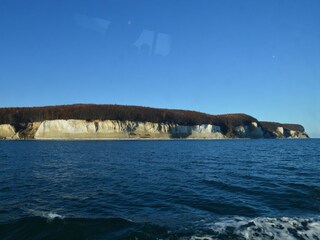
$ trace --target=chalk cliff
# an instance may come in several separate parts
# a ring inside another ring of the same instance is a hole
[[[269,122],[261,122],[250,116],[242,114],[211,115],[197,112],[181,110],[157,109],[141,107],[114,105],[68,105],[64,106],[33,108],[12,108],[0,109],[0,139],[148,139],[174,139],[178,138],[191,139],[213,139],[236,138],[308,138],[303,126],[294,124],[284,124]]]
[[[9,124],[1,124],[0,127],[0,140],[1,138],[8,139],[12,139],[16,133],[14,127]]]
[[[251,124],[249,125],[238,126],[233,129],[235,130],[233,130],[235,134],[234,135],[240,138],[262,138],[264,137],[264,133],[261,127],[260,126],[259,127],[257,122],[251,122]]]
[[[180,138],[204,138],[213,139],[217,138],[220,139],[225,137],[220,131],[220,127],[209,124],[190,126],[184,126],[176,124],[155,123],[147,122],[122,121],[112,120],[99,121],[71,120],[49,120],[41,123],[34,136],[35,139],[54,139],[58,138],[63,139],[89,139],[93,138],[100,139],[111,139],[118,138],[122,139],[127,138],[157,138],[161,139]]]
[[[143,122],[125,121],[109,120],[101,121],[71,120],[48,120],[41,122],[29,123],[24,130],[17,131],[10,124],[0,124],[0,138],[7,139],[135,139],[139,138],[144,139],[150,138],[159,139],[172,139],[176,138],[195,139],[221,139],[230,138],[221,131],[221,127],[212,124],[190,125],[186,125],[159,123]],[[233,134],[235,138],[307,138],[308,136],[305,132],[301,132],[292,130],[284,130],[283,127],[279,127],[273,132],[274,136],[268,136],[269,132],[265,131],[257,122],[253,122],[249,125],[239,126],[233,127]]]
[[[296,124],[283,124],[275,122],[269,122],[261,121],[260,123],[264,132],[264,136],[267,138],[309,138],[308,134],[306,133],[304,128],[302,125]]]

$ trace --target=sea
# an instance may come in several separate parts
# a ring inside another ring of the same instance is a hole
[[[261,139],[257,140],[149,140],[95,141],[0,141],[0,240],[23,239],[169,239],[191,239],[195,240],[228,239],[320,239],[320,139]]]

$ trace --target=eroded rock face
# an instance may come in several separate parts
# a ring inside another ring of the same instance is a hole
[[[276,130],[270,133],[273,137],[274,138],[309,138],[308,134],[307,133],[303,131],[304,132],[293,130],[284,129],[283,127],[277,127]]]
[[[15,134],[15,131],[14,127],[9,124],[1,124],[0,127],[0,139],[12,139]]]
[[[140,138],[169,139],[174,138],[197,139],[220,139],[227,138],[222,132],[220,126],[210,124],[194,125],[186,125],[159,123],[131,121],[126,121],[108,120],[102,121],[98,120],[94,121],[78,120],[50,120],[39,122],[21,123],[20,130],[16,132],[14,127],[9,124],[0,124],[0,139],[125,139]],[[274,128],[274,131],[265,131],[258,122],[251,122],[250,124],[238,126],[233,128],[231,137],[238,138],[309,138],[305,131],[289,130],[282,127]]]
[[[301,132],[292,130],[289,131],[289,136],[286,137],[291,138],[308,138],[308,136],[305,132]]]
[[[34,137],[37,139],[61,139],[102,138],[100,139],[107,138],[161,138],[165,139],[172,138],[198,138],[219,139],[224,137],[220,130],[220,127],[209,124],[190,126],[184,126],[176,124],[153,123],[149,122],[119,121],[114,120],[96,121],[89,122],[84,120],[49,120],[41,123]]]
[[[233,129],[234,134],[239,137],[242,138],[262,138],[264,137],[264,133],[261,127],[257,125],[259,124],[255,122],[252,122],[250,125],[238,126]]]
[[[277,127],[276,130],[276,134],[279,135],[284,135],[284,128],[282,127]]]

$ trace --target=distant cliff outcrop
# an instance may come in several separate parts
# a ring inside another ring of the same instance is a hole
[[[138,139],[173,139],[177,138],[194,139],[213,139],[236,138],[308,138],[303,126],[294,124],[283,124],[271,122],[260,122],[255,118],[245,114],[235,114],[213,115],[193,111],[151,108],[147,107],[115,105],[106,105],[79,104],[72,105],[26,108],[0,108],[0,138],[5,139]]]
[[[304,128],[302,125],[296,124],[283,124],[275,122],[271,122],[261,121],[260,123],[264,132],[264,136],[267,138],[309,138],[308,134],[306,133]]]

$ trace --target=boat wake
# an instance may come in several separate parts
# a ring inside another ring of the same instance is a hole
[[[190,238],[194,240],[207,239],[255,239],[260,240],[290,239],[294,240],[297,239],[320,239],[320,217],[306,218],[297,217],[289,218],[291,217],[271,218],[256,218],[252,219],[241,217],[235,217],[231,218],[224,218],[212,223],[205,223],[210,233],[195,235]]]
[[[180,229],[174,229],[149,223],[138,223],[120,218],[95,219],[85,218],[67,218],[53,213],[49,213],[42,217],[38,216],[23,218],[18,220],[5,223],[0,223],[0,239],[102,239],[179,239],[184,240],[188,239],[195,240],[244,239],[272,240],[281,239],[299,240],[306,239],[311,239],[320,240],[320,217],[306,218],[301,218],[297,217],[291,218],[287,217],[275,218],[256,218],[252,219],[241,217],[224,218],[213,220],[204,220],[196,223],[190,226],[184,226]]]

